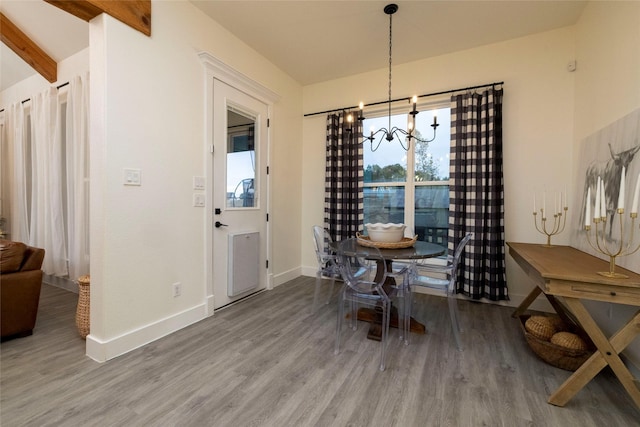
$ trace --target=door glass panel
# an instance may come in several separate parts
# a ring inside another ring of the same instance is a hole
[[[252,208],[257,206],[258,195],[256,193],[257,186],[255,184],[256,177],[255,122],[254,118],[248,117],[234,110],[230,107],[227,111],[227,118],[228,130],[226,176],[227,208]]]

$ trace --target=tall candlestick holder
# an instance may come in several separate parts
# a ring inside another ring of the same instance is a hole
[[[585,225],[585,229],[588,242],[593,249],[602,254],[609,257],[609,272],[596,272],[599,274],[608,278],[625,279],[629,276],[615,272],[615,261],[617,257],[632,255],[640,249],[640,241],[633,249],[634,233],[636,228],[635,224],[638,216],[637,212],[630,213],[631,229],[626,244],[624,241],[625,237],[624,208],[617,208],[615,216],[619,217],[620,229],[620,241],[608,243],[606,240],[606,231],[607,219],[606,215],[593,220],[595,225],[593,239],[591,235],[591,225]]]
[[[551,236],[559,234],[565,229],[568,207],[563,208],[564,215],[562,211],[553,214],[553,224],[547,223],[547,219],[544,208],[540,209],[541,219],[539,222],[537,219],[538,212],[534,211],[533,213],[535,229],[539,232],[547,236],[547,242],[545,247],[552,247],[551,242]]]

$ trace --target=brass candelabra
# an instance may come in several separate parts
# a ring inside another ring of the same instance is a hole
[[[553,214],[553,224],[548,224],[544,206],[541,210],[540,208],[541,220],[539,225],[537,218],[538,212],[534,211],[533,214],[535,227],[537,231],[547,236],[546,247],[551,247],[551,236],[559,234],[565,229],[568,207],[564,206],[559,212]]]
[[[618,278],[623,279],[629,276],[615,272],[615,261],[617,257],[625,256],[633,254],[640,249],[640,241],[633,249],[634,233],[636,228],[635,223],[638,216],[637,212],[630,213],[631,228],[626,245],[624,241],[625,237],[624,208],[617,208],[615,216],[619,217],[620,229],[620,241],[608,243],[606,240],[606,228],[607,222],[606,211],[603,216],[594,218],[593,221],[595,225],[593,240],[591,236],[591,224],[586,224],[584,228],[586,232],[588,242],[593,249],[604,255],[609,257],[609,272],[597,272],[601,275],[610,278]]]

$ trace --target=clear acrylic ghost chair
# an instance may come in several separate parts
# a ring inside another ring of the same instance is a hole
[[[411,287],[419,286],[427,288],[440,290],[444,292],[447,298],[451,323],[452,328],[458,350],[462,351],[461,339],[459,334],[462,330],[460,326],[457,300],[455,296],[458,265],[464,248],[474,234],[468,233],[459,243],[456,248],[453,256],[447,255],[446,265],[438,265],[422,263],[415,263],[410,282]]]
[[[398,318],[400,334],[399,338],[404,341],[405,345],[409,344],[411,324],[411,306],[412,302],[410,286],[410,282],[414,269],[414,262],[408,261],[394,261],[392,264],[392,271],[386,274],[394,278],[397,299],[400,304],[397,305],[399,309]],[[415,236],[412,228],[408,226],[405,229],[404,237],[411,238]]]
[[[410,282],[413,271],[412,264],[406,263],[395,263],[394,261],[392,271],[386,272],[387,276],[393,279],[393,293],[396,298],[396,308],[398,308],[398,328],[400,332],[399,339],[404,341],[405,346],[409,344],[410,329],[411,323],[411,297]]]
[[[357,313],[359,304],[371,306],[380,313],[382,318],[381,350],[379,370],[385,370],[386,351],[388,343],[391,303],[391,296],[383,288],[387,275],[386,268],[381,272],[377,272],[376,277],[372,280],[365,274],[361,274],[363,259],[376,262],[378,266],[385,266],[384,260],[377,248],[358,246],[355,239],[347,239],[339,243],[338,256],[338,263],[344,284],[340,292],[335,345],[335,354],[339,353],[342,322],[345,316],[344,307],[347,302],[351,311],[350,316],[351,326],[354,331],[357,327]],[[396,291],[392,289],[392,293]]]
[[[336,256],[335,252],[330,245],[333,241],[328,231],[319,225],[313,225],[313,235],[318,268],[316,277],[313,306],[312,309],[314,313],[317,309],[319,296],[323,278],[329,278],[331,285],[330,290],[326,302],[328,305],[333,294],[335,279],[340,277],[340,273],[336,261]]]

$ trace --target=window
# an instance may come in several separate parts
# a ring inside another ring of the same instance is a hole
[[[432,119],[437,115],[439,124],[435,140],[428,143],[411,142],[409,151],[405,151],[397,141],[391,142],[383,140],[374,152],[369,142],[364,142],[364,223],[384,222],[403,223],[415,231],[419,240],[447,245],[449,195],[450,110],[448,107],[433,107],[422,111],[416,116],[416,130],[419,137],[429,139],[433,137]],[[396,126],[406,130],[410,116],[406,113],[391,116],[391,124],[388,116],[364,119],[363,127],[365,134],[372,128],[376,130],[382,127]]]

